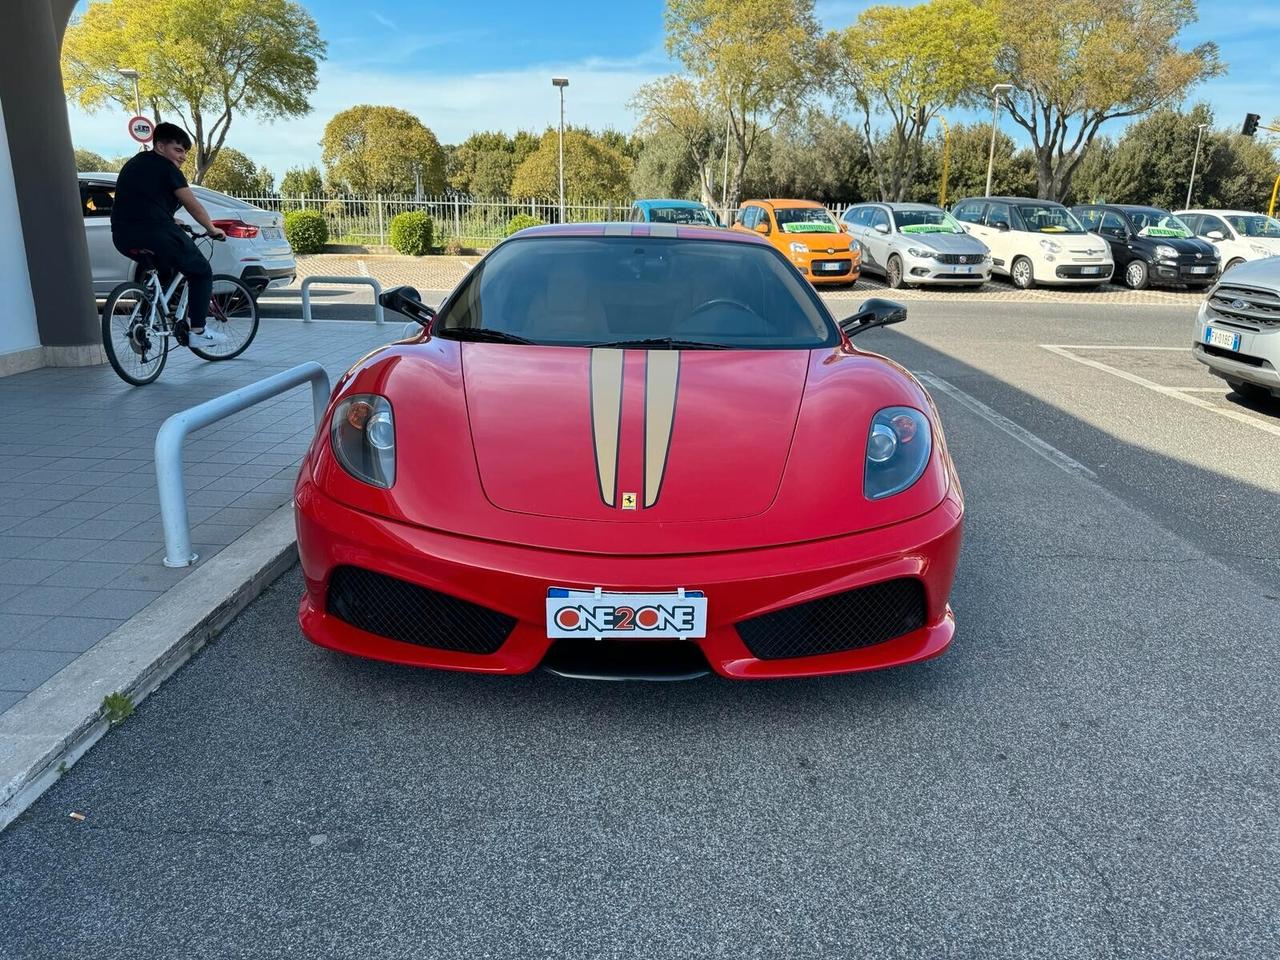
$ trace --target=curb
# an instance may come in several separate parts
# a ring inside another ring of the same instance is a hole
[[[199,567],[199,575],[182,580],[0,717],[0,831],[9,825],[110,729],[102,704],[106,694],[125,693],[135,705],[142,701],[294,563],[297,556],[292,504],[287,503]]]

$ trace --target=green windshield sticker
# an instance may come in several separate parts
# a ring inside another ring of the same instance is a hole
[[[906,234],[922,234],[945,233],[954,233],[954,229],[944,224],[916,224],[905,226],[900,228],[900,232]]]
[[[784,233],[838,233],[838,228],[833,222],[793,222],[781,224]]]
[[[1177,238],[1189,238],[1190,234],[1186,231],[1175,228],[1155,227],[1146,227],[1139,232],[1139,236]]]

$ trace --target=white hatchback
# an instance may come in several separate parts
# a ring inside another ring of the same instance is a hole
[[[1224,272],[1245,262],[1280,255],[1280,220],[1262,214],[1233,210],[1197,210],[1180,211],[1176,214],[1197,236],[1210,242],[1217,248]]]
[[[289,286],[297,275],[296,260],[283,231],[283,218],[280,213],[269,211],[205,187],[193,186],[192,191],[206,208],[211,218],[227,235],[226,243],[213,243],[211,258],[213,273],[238,277],[256,295],[268,287]],[[110,213],[114,200],[116,175],[112,173],[80,173],[79,184],[95,297],[104,298],[118,283],[135,278],[136,264],[117,251],[111,241]],[[200,229],[184,208],[175,213],[175,219]]]

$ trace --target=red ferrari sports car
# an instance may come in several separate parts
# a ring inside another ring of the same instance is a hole
[[[295,488],[299,553],[307,587],[298,614],[304,635],[324,647],[402,664],[493,673],[523,673],[541,665],[565,675],[660,678],[715,672],[732,678],[775,678],[868,670],[923,660],[944,652],[955,631],[948,600],[961,542],[963,497],[931,397],[894,361],[854,348],[851,336],[907,317],[904,307],[872,299],[838,323],[808,283],[772,246],[756,237],[708,228],[653,224],[591,224],[527,229],[497,246],[435,312],[405,286],[385,293],[383,303],[419,322],[420,332],[362,358],[336,385],[324,428],[310,446]]]

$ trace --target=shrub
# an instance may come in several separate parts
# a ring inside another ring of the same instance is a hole
[[[446,255],[457,256],[463,254],[465,249],[460,239],[456,237],[452,237],[445,243],[444,252]]]
[[[505,230],[505,236],[510,236],[519,231],[527,228],[544,224],[542,220],[532,215],[520,213],[513,217],[507,224]]]
[[[397,215],[390,221],[389,238],[392,247],[399,253],[414,256],[421,256],[430,253],[432,243],[433,225],[429,216],[421,211],[408,211]]]
[[[296,210],[284,213],[284,230],[287,239],[295,254],[312,254],[321,252],[328,240],[328,227],[324,216],[321,212],[313,210]]]

